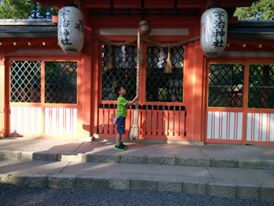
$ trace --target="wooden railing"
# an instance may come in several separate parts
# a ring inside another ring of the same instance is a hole
[[[186,116],[187,114],[185,106],[177,106],[155,105],[139,105],[139,118],[140,138],[158,139],[177,139],[182,138],[186,136]],[[116,105],[114,104],[100,104],[99,108],[97,132],[100,137],[115,137],[116,132],[116,128],[113,123],[114,115],[115,117]],[[128,113],[126,121],[126,132],[125,136],[129,136],[130,127],[133,120],[133,116],[135,107],[134,105],[128,109]]]

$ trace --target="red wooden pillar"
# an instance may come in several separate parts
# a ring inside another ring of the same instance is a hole
[[[78,70],[78,136],[83,137],[89,137],[90,135],[90,97],[91,88],[90,85],[91,70],[90,63],[90,56],[87,54],[83,54],[79,63]]]
[[[10,67],[9,59],[5,57],[5,59],[3,59],[4,65],[4,136],[8,136],[10,131]]]
[[[99,95],[100,90],[99,86],[100,82],[100,75],[99,71],[100,67],[99,59],[101,54],[101,50],[98,45],[100,45],[98,41],[91,41],[90,48],[91,52],[90,56],[91,60],[91,77],[90,79],[91,83],[90,100],[91,98],[90,105],[91,105],[90,120],[91,129],[90,132],[91,136],[95,136],[96,133],[97,135],[97,129],[99,125],[99,119],[98,115],[99,115],[98,111],[100,94]],[[93,28],[91,36],[92,38],[98,35],[98,30],[94,29]]]
[[[5,66],[4,57],[2,54],[0,57],[0,137],[4,137],[5,135]]]
[[[77,81],[78,91],[78,132],[77,136],[82,137],[89,137],[91,136],[90,131],[91,133],[91,115],[90,117],[91,109],[91,81],[92,76],[91,73],[92,69],[91,64],[91,50],[89,46],[90,44],[90,38],[84,43],[88,46],[84,46],[80,61],[78,63],[78,77]]]
[[[193,139],[193,141],[204,141],[204,129],[206,122],[204,118],[204,116],[206,111],[205,102],[206,100],[204,95],[207,89],[207,87],[205,84],[207,75],[206,74],[207,71],[205,61],[205,57],[202,51],[200,46],[200,42],[195,42],[195,55],[196,59],[195,64],[195,86],[194,95],[195,101],[194,99],[195,105],[194,115],[195,117],[195,121],[194,126],[195,124]]]
[[[205,112],[203,100],[204,92],[205,73],[204,62],[204,56],[200,48],[199,42],[194,42],[196,43],[189,44],[186,51],[186,62],[184,74],[185,87],[184,90],[184,101],[186,106],[187,114],[186,127],[187,135],[187,139],[191,141],[203,141],[203,136],[204,130],[203,130],[205,122],[203,117]]]

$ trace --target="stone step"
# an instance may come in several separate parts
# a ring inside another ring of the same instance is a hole
[[[171,155],[167,156],[155,155],[148,155],[121,153],[107,154],[85,153],[86,154],[81,153],[63,154],[59,153],[45,152],[35,152],[13,151],[0,151],[0,160],[22,160],[45,161],[70,161],[83,163],[84,162],[109,163],[136,164],[145,164],[177,166],[187,166],[202,167],[225,168],[236,168],[259,169],[263,169],[274,170],[274,160],[268,160],[244,159],[244,160],[233,158],[235,159],[229,159],[201,157],[189,156],[191,157],[177,156]]]
[[[68,188],[84,188],[132,190],[145,190],[166,191],[192,193],[197,194],[222,197],[254,200],[259,201],[274,202],[274,170],[231,168],[218,168],[169,165],[137,164],[105,163],[58,161],[54,162],[50,161],[28,161],[2,160],[0,163],[0,184],[13,184],[18,186],[33,187]]]

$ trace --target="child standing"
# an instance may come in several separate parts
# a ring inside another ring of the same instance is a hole
[[[126,133],[125,132],[125,121],[127,114],[127,107],[137,102],[138,98],[138,96],[135,97],[132,101],[128,101],[124,96],[126,95],[126,90],[123,86],[119,86],[116,90],[117,94],[119,95],[117,101],[117,107],[115,119],[115,123],[117,126],[117,133],[115,149],[125,149],[126,145],[123,144],[122,139],[122,134]]]

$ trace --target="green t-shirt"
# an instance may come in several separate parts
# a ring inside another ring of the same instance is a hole
[[[117,102],[117,109],[116,114],[117,116],[126,117],[127,113],[127,108],[128,100],[127,100],[123,97],[118,97]]]

